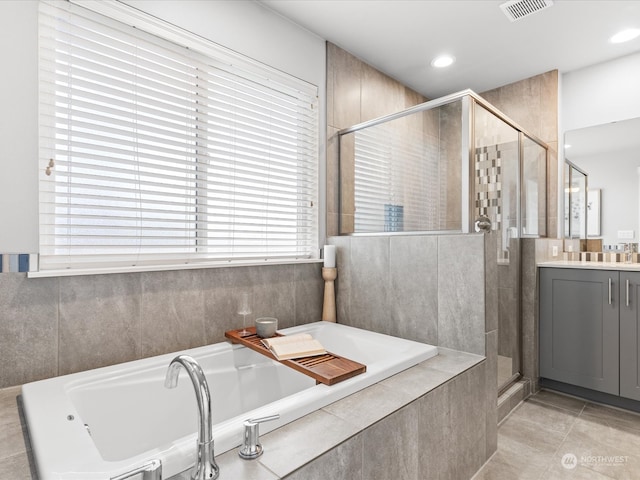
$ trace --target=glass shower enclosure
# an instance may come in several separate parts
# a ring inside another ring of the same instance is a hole
[[[354,235],[424,233],[466,233],[482,231],[496,236],[499,304],[498,351],[498,390],[505,388],[519,377],[521,367],[520,238],[546,236],[546,187],[548,147],[470,89],[461,92],[424,103],[400,112],[354,126],[340,131],[340,233]]]

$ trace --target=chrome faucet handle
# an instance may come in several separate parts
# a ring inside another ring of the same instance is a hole
[[[271,416],[249,419],[243,422],[244,428],[243,444],[238,453],[241,458],[246,460],[258,458],[263,452],[262,446],[259,442],[259,424],[265,422],[280,419],[279,413]]]

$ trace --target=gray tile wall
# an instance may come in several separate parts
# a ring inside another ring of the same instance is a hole
[[[338,322],[404,338],[477,354],[485,355],[485,256],[484,237],[480,235],[409,235],[405,236],[352,236],[332,237],[329,242],[337,246],[338,277],[336,286]]]
[[[509,258],[514,259],[505,264],[498,265],[498,305],[499,309],[498,336],[498,354],[512,359],[511,373],[514,374],[521,370],[520,359],[521,314],[520,284],[521,272],[521,239],[513,238],[509,240]]]
[[[236,314],[235,295],[239,288],[252,292],[254,313],[246,318],[248,326],[258,316],[275,316],[283,328],[321,319],[323,287],[320,262],[305,264],[243,267],[51,278],[28,279],[24,273],[7,273],[0,275],[0,388],[27,383],[32,381],[223,341],[225,330],[241,327],[242,319]]]
[[[485,391],[485,361],[379,421],[286,477],[291,480],[341,479],[358,480],[378,480],[469,479],[480,468],[493,452],[486,451],[486,408],[484,397],[478,398],[478,392]]]
[[[484,235],[472,235],[438,236],[438,345],[481,355],[485,355],[485,284]]]
[[[539,358],[538,347],[539,331],[538,308],[538,275],[537,262],[562,259],[563,239],[522,239],[522,327],[523,363],[522,372],[524,379],[529,382],[532,394],[539,390]],[[553,246],[557,247],[560,256],[553,257]]]
[[[528,131],[540,138],[549,145],[549,156],[547,166],[547,234],[551,237],[556,235],[559,227],[557,186],[558,182],[558,93],[559,89],[558,71],[554,70],[488,91],[479,94],[515,121]]]
[[[485,354],[486,358],[485,379],[486,425],[486,440],[485,449],[487,458],[497,450],[497,426],[498,422],[497,403],[497,381],[498,359],[498,310],[499,306],[498,291],[498,278],[497,249],[499,232],[492,232],[484,236],[485,298]]]

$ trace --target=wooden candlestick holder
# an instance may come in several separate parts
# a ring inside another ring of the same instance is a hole
[[[337,277],[337,268],[328,268],[322,267],[322,278],[325,280],[324,295],[322,317],[322,321],[336,322],[336,308],[335,289],[334,282]]]

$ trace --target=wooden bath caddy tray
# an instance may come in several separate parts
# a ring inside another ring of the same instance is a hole
[[[275,357],[261,342],[261,338],[256,335],[255,331],[255,327],[247,327],[250,335],[242,337],[239,333],[242,330],[231,330],[225,332],[225,337],[233,343],[241,344],[270,358],[290,367],[315,379],[318,383],[322,383],[328,385],[332,385],[362,373],[366,372],[366,366],[362,364],[328,352],[322,355],[304,357],[279,361]],[[276,332],[276,336],[282,336],[282,335]]]

